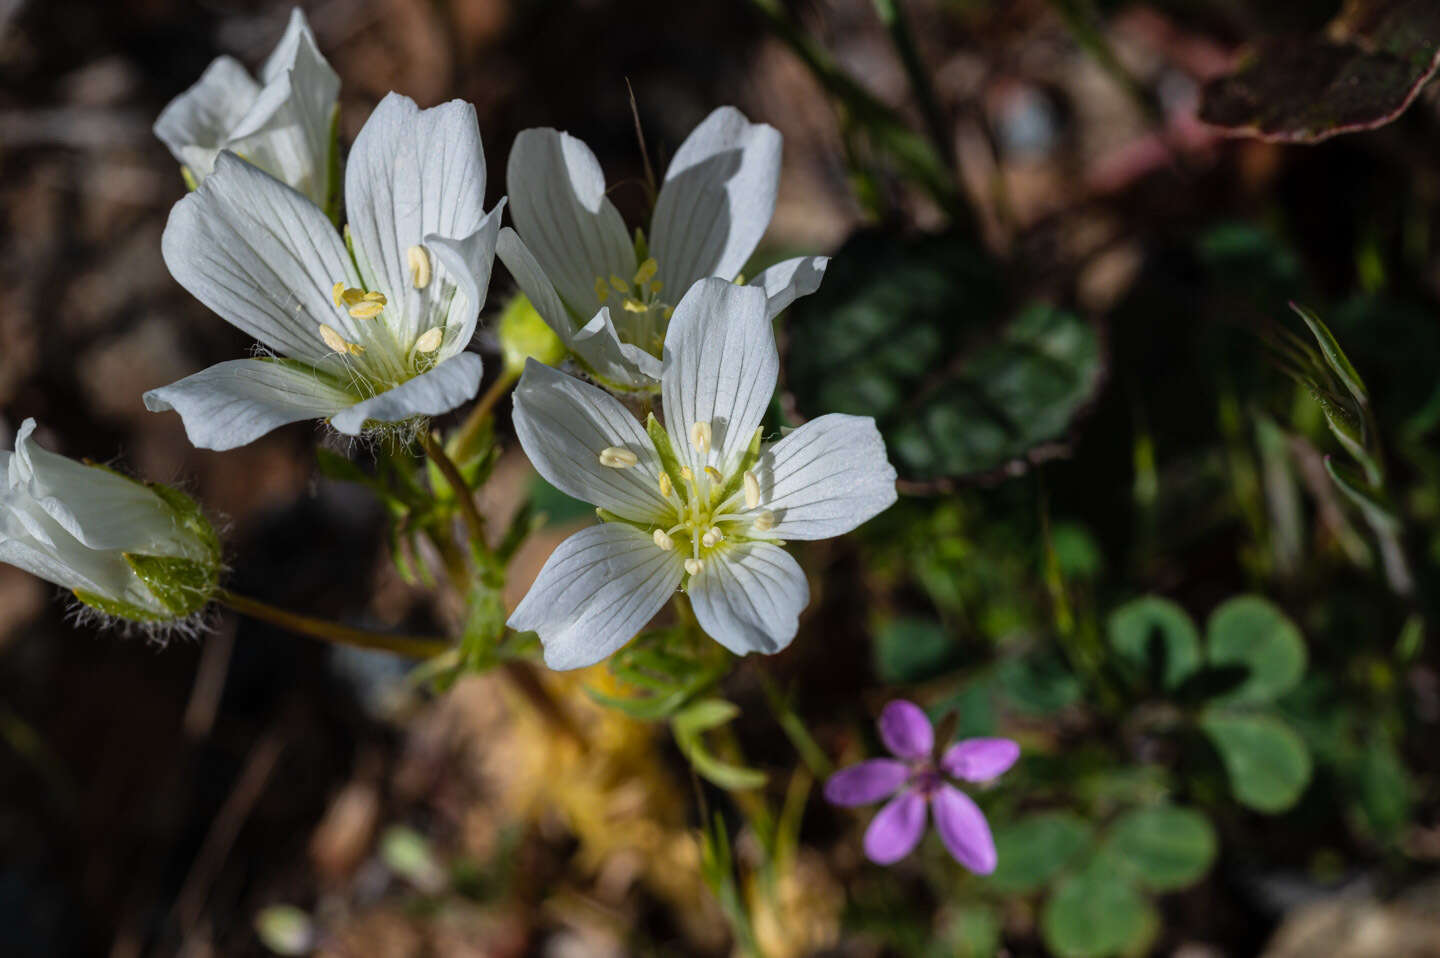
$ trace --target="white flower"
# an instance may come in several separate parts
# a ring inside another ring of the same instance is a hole
[[[481,357],[467,350],[487,291],[503,200],[488,214],[484,213],[485,165],[474,108],[458,100],[421,112],[409,98],[391,93],[380,103],[357,137],[347,166],[345,192],[348,223],[344,239],[316,204],[228,152],[221,155],[214,174],[173,209],[163,237],[163,253],[174,278],[210,308],[280,357],[224,362],[144,396],[150,410],[177,410],[194,445],[219,450],[241,446],[283,424],[324,417],[340,432],[357,436],[369,422],[393,422],[445,412],[474,397],[481,379]]]
[[[162,486],[147,486],[102,466],[83,464],[41,448],[31,437],[37,424],[29,418],[21,425],[13,452],[0,450],[0,560],[72,591],[82,602],[107,614],[143,623],[173,622],[202,609],[213,589],[219,566],[219,546],[213,531],[190,499]]]
[[[710,278],[695,285],[677,307],[665,341],[661,379],[665,426],[653,420],[643,426],[609,393],[532,361],[515,392],[514,421],[519,438],[534,467],[556,488],[600,507],[607,521],[571,536],[557,548],[508,622],[512,628],[539,632],[548,666],[561,670],[602,661],[633,637],[683,584],[703,631],[737,654],[780,651],[792,640],[809,591],[805,576],[780,541],[828,538],[851,530],[895,502],[895,476],[872,418],[833,414],[810,421],[773,445],[761,442],[760,423],[777,384],[778,356],[762,290]]]
[[[308,196],[315,204],[328,209],[337,183],[331,183],[333,127],[340,80],[320,52],[302,11],[293,9],[286,32],[261,69],[258,84],[238,61],[225,55],[215,59],[192,87],[168,103],[153,128],[196,185],[211,174],[221,150],[230,150]]]
[[[780,171],[781,135],[769,125],[751,123],[734,107],[720,107],[695,128],[674,156],[658,195],[648,235],[638,233],[634,242],[606,193],[605,178],[593,153],[581,140],[553,129],[529,129],[518,135],[508,159],[507,180],[514,229],[502,229],[497,253],[545,320],[597,380],[617,390],[651,390],[660,374],[660,355],[673,305],[702,277],[735,279],[765,232],[774,209]],[[752,281],[767,293],[767,314],[773,317],[796,298],[818,289],[827,261],[826,257],[802,257],[778,263]]]

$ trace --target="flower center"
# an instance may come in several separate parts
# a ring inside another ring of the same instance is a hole
[[[594,287],[599,306],[606,306],[614,297],[623,315],[614,316],[618,328],[624,331],[623,339],[648,351],[657,356],[661,355],[665,330],[674,308],[660,298],[662,283],[657,278],[658,264],[653,256],[643,260],[629,282],[616,274],[596,277]]]
[[[925,797],[930,799],[944,783],[944,779],[937,768],[928,761],[916,766],[912,773],[909,785]]]

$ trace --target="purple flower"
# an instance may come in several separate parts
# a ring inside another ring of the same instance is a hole
[[[936,827],[946,848],[961,865],[978,874],[988,874],[996,868],[996,851],[988,823],[974,801],[946,780],[946,775],[969,782],[985,782],[1007,771],[1021,754],[1017,742],[1000,738],[962,739],[936,758],[933,727],[923,711],[910,701],[896,700],[885,706],[878,723],[881,738],[895,759],[871,759],[837,772],[825,785],[825,798],[834,805],[853,806],[868,804],[893,796],[872,821],[864,836],[865,855],[878,864],[889,865],[907,856],[921,840],[927,819],[927,806],[933,807]]]

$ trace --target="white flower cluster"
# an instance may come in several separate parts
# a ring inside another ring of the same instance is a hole
[[[341,175],[335,120],[339,84],[299,10],[256,80],[229,57],[214,61],[195,86],[167,106],[155,127],[194,188],[172,211],[163,236],[163,257],[176,280],[223,319],[257,340],[259,356],[229,360],[144,395],[148,409],[178,411],[192,444],[217,451],[239,447],[286,423],[321,419],[348,436],[412,425],[471,401],[481,384],[481,358],[470,349],[497,253],[587,382],[531,360],[514,394],[514,425],[537,471],[564,492],[597,505],[603,521],[563,542],[508,623],[539,634],[550,666],[567,669],[601,661],[641,630],[678,588],[687,591],[700,627],[735,653],[779,651],[793,638],[809,586],[783,541],[829,537],[851,530],[895,501],[894,474],[872,419],[824,415],[771,444],[760,426],[775,391],[779,361],[771,321],[788,303],[820,286],[825,257],[783,261],[744,285],[740,273],[768,226],[779,185],[781,136],[730,107],[716,109],[686,138],[666,170],[648,229],[630,232],[608,197],[599,162],[583,142],[555,129],[528,129],[516,139],[506,167],[513,227],[500,228],[505,199],[485,211],[486,165],[475,110],[461,100],[424,110],[394,92],[378,105],[356,138]],[[37,491],[24,429],[10,465],[14,522],[0,528],[0,557],[76,589],[149,613],[155,603],[126,576],[130,553],[191,556],[193,542],[164,539],[162,512],[112,511],[101,535],[87,520],[61,518],[87,490],[147,489],[104,472],[69,473],[71,484]],[[644,424],[614,395],[661,411]]]

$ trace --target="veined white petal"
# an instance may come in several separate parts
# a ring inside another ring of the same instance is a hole
[[[183,555],[188,537],[177,533],[173,514],[155,494],[140,483],[103,468],[87,465],[44,449],[34,439],[35,420],[27,418],[17,435],[9,499],[20,493],[62,527],[65,533],[89,549],[124,549],[155,554]]]
[[[830,257],[816,256],[812,257],[799,257],[783,261],[768,268],[753,279],[750,284],[764,290],[767,297],[767,315],[773,319],[796,299],[814,292],[819,288]]]
[[[896,502],[896,472],[887,459],[884,443],[872,418],[830,413],[806,423],[771,447],[762,456],[756,471],[761,487],[762,504],[777,517],[771,534],[785,540],[808,540],[828,538],[848,532]]]
[[[414,341],[431,299],[440,295],[443,284],[438,276],[423,290],[416,290],[410,282],[407,250],[432,235],[457,239],[472,236],[483,226],[486,169],[474,106],[458,99],[421,111],[410,98],[392,92],[380,102],[358,135],[347,162],[345,185],[347,217],[368,286],[385,294],[391,305],[385,315],[402,342]]]
[[[181,415],[190,443],[199,448],[226,450],[243,446],[282,425],[303,420],[327,418],[354,404],[357,398],[329,376],[299,362],[249,359],[221,362],[170,385],[146,392],[143,400],[150,411],[174,410]]]
[[[610,386],[628,390],[652,390],[661,378],[661,361],[638,346],[621,341],[608,307],[601,309],[590,321],[574,333],[569,346],[597,377]]]
[[[424,239],[426,244],[458,286],[465,302],[453,301],[445,321],[445,340],[440,353],[441,359],[446,358],[466,348],[473,337],[478,318],[487,297],[505,199],[503,198],[485,218],[475,232],[463,238],[453,239],[431,234]]]
[[[497,254],[511,274],[516,283],[544,320],[568,348],[574,336],[575,324],[571,314],[542,267],[514,229],[507,226],[500,230],[497,245]]]
[[[250,109],[259,93],[259,87],[240,63],[229,56],[221,56],[210,64],[195,84],[168,103],[154,124],[154,133],[169,149],[178,162],[190,167],[197,179],[203,179],[212,171],[215,155],[225,144],[230,133]]]
[[[744,542],[716,553],[706,560],[700,573],[690,577],[687,589],[698,623],[708,635],[739,656],[753,651],[772,655],[788,646],[796,634],[799,614],[809,602],[809,585],[797,562],[781,547],[766,542]]]
[[[514,425],[520,442],[535,469],[552,485],[571,496],[599,506],[623,518],[646,523],[659,522],[673,513],[673,506],[659,494],[660,463],[654,447],[641,424],[616,399],[604,391],[531,359],[514,393]],[[635,454],[638,464],[626,469],[615,469],[600,464],[599,453],[614,446]]]
[[[577,316],[590,316],[599,305],[595,293],[596,279],[615,275],[629,282],[637,267],[633,245],[620,214],[605,195],[605,178],[593,153],[581,140],[551,128],[538,128],[522,131],[515,140],[507,164],[507,184],[514,227],[570,310]]]
[[[737,109],[727,106],[716,109],[692,131],[670,162],[652,219],[651,249],[659,264],[659,275],[666,289],[682,291],[701,278],[711,276],[734,279],[764,234],[773,213],[779,181],[782,139],[776,129],[764,124],[752,124]]]
[[[602,661],[634,637],[655,615],[679,586],[683,573],[681,556],[657,548],[648,533],[620,523],[606,523],[581,530],[560,544],[546,562],[534,584],[506,623],[517,631],[536,631],[543,642],[546,665],[557,670],[580,668]]]
[[[461,352],[442,360],[430,370],[380,394],[343,410],[331,416],[331,424],[337,431],[349,435],[359,435],[367,421],[396,422],[416,416],[435,416],[449,411],[473,398],[478,391],[482,376],[482,359],[475,352]]]
[[[766,296],[760,288],[735,285],[725,279],[703,279],[690,288],[675,310],[665,339],[662,388],[666,424],[679,455],[698,472],[708,462],[720,463],[722,472],[749,444],[774,394],[779,365],[775,338],[765,310]],[[693,423],[709,422],[713,435],[710,457],[693,450],[688,439]]]
[[[232,154],[222,152],[213,175],[174,206],[162,238],[162,249],[167,266],[177,281],[222,318],[281,354],[315,363],[329,354],[316,331],[322,322],[338,329],[350,340],[358,338],[351,319],[331,302],[331,286],[338,280],[357,286],[359,281],[342,240],[323,212],[299,193]]]
[[[16,523],[11,504],[0,499],[0,563],[12,565],[49,582],[70,590],[81,590],[108,597],[123,598],[143,608],[156,606],[154,599],[132,588],[135,578],[120,553],[88,549],[66,535],[63,529],[48,515],[37,513],[30,520],[49,528],[38,537],[31,535],[29,529]]]

